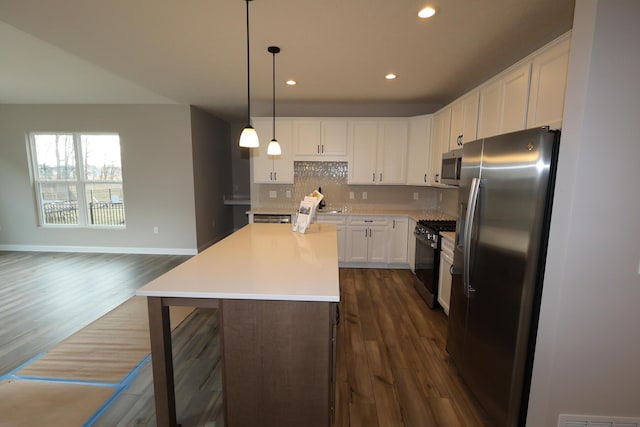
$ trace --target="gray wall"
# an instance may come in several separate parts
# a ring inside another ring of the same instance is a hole
[[[640,147],[640,88],[637,75],[640,68],[639,27],[640,3],[636,0],[579,0],[576,5],[560,153],[535,359],[527,426],[557,426],[559,414],[583,414],[613,416],[640,417],[640,370],[637,365],[640,358],[640,266],[640,223],[639,219]]]
[[[197,246],[201,251],[233,231],[233,207],[223,205],[223,195],[232,193],[232,171],[230,137],[230,126],[225,122],[195,107],[191,107],[191,127],[193,158],[193,174],[195,198]]]
[[[38,250],[66,248],[74,250],[100,247],[102,251],[164,253],[195,253],[197,246],[196,240],[195,209],[190,107],[185,105],[0,105],[0,248],[11,249]],[[115,230],[71,228],[57,229],[37,226],[35,197],[28,166],[26,135],[31,131],[70,132],[78,131],[93,132],[119,132],[121,139],[121,149],[126,210],[126,230]],[[159,234],[153,234],[153,226],[158,226]]]

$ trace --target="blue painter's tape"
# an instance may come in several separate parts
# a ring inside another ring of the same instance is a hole
[[[97,420],[108,408],[126,389],[123,387],[119,387],[111,396],[83,425],[83,427],[89,427],[93,425]]]
[[[80,380],[72,379],[54,378],[48,377],[26,376],[20,376],[14,375],[11,379],[17,380],[46,382],[63,384],[84,385],[90,386],[101,387],[117,388],[121,387],[121,383],[116,383],[93,381]]]
[[[17,372],[23,369],[30,364],[39,359],[47,353],[43,352],[33,357],[6,374],[2,376],[0,376],[0,381],[7,379],[14,379],[15,377],[16,372]]]

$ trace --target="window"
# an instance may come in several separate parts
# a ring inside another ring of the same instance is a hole
[[[30,138],[30,151],[32,158],[34,180],[41,225],[86,226],[104,226],[125,227],[125,218],[119,134],[31,133]]]

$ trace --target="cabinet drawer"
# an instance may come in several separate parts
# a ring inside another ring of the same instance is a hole
[[[383,217],[377,218],[379,217],[351,217],[349,223],[350,225],[359,226],[386,226],[389,224],[389,220]]]

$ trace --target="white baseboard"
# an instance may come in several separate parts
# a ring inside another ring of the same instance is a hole
[[[165,255],[197,255],[198,251],[194,248],[148,248],[126,247],[102,247],[80,246],[63,246],[41,245],[0,245],[0,251],[46,252],[62,252],[85,253],[106,253],[129,254],[142,254]]]

